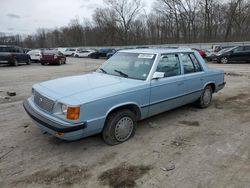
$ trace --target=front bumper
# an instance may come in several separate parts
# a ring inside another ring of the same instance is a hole
[[[39,127],[53,135],[58,137],[62,139],[69,140],[75,140],[80,138],[84,136],[82,135],[83,129],[87,128],[87,126],[86,122],[82,123],[73,123],[69,125],[70,124],[65,124],[53,121],[49,119],[44,117],[35,111],[29,103],[28,99],[27,101],[26,99],[23,104],[24,108],[27,113],[36,124],[38,124]],[[64,135],[62,136],[57,136],[59,135]]]

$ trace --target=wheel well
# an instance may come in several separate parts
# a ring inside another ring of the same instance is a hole
[[[127,109],[133,112],[133,114],[134,112],[136,116],[136,120],[140,120],[141,116],[141,112],[138,106],[134,104],[127,104],[129,105],[120,106],[110,111],[108,115],[109,115],[115,112],[125,109]]]
[[[214,83],[211,83],[206,85],[207,86],[209,86],[209,84],[212,88],[213,94],[215,91],[215,84]]]

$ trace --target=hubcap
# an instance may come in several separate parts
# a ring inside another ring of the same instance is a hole
[[[133,129],[133,120],[129,117],[124,117],[120,119],[117,123],[115,127],[115,138],[119,141],[124,141],[130,137],[132,133]]]
[[[221,61],[224,65],[225,64],[228,62],[227,58],[222,58]]]
[[[211,101],[211,90],[210,89],[206,89],[203,96],[203,101],[205,105],[208,105]]]

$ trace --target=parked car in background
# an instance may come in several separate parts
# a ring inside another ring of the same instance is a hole
[[[25,63],[29,65],[31,64],[30,56],[24,52],[24,51],[21,47],[15,46],[4,45],[0,45],[0,64],[8,64],[12,65],[17,66],[21,63]]]
[[[107,59],[108,59],[114,55],[117,51],[122,50],[120,49],[113,49],[113,50],[107,53]]]
[[[78,58],[85,57],[89,57],[90,54],[96,52],[93,50],[80,50],[74,53],[74,57],[80,57]]]
[[[51,50],[47,50],[49,51],[44,51],[42,52],[42,56],[40,60],[40,61],[42,65],[50,64],[54,64],[59,65],[66,64],[66,56],[59,51]]]
[[[216,55],[219,53],[223,53],[223,52],[228,50],[228,48],[224,48],[226,49],[223,49],[218,52],[214,52],[212,51],[208,53],[206,53],[206,60],[211,61],[217,61],[217,59]]]
[[[118,52],[97,70],[91,73],[48,81],[36,84],[32,88],[32,96],[23,102],[24,107],[26,111],[39,127],[50,134],[62,139],[69,140],[74,140],[100,133],[102,133],[104,141],[108,144],[113,145],[124,142],[129,139],[134,135],[136,128],[136,122],[140,120],[186,104],[196,102],[197,106],[201,108],[205,108],[209,106],[211,102],[213,93],[217,92],[223,88],[225,84],[224,77],[224,71],[209,68],[198,52],[188,49],[138,49],[134,50],[122,50]]]
[[[30,55],[31,62],[32,61],[36,61],[40,62],[42,55],[42,51],[40,50],[32,50],[30,51],[26,54]]]
[[[89,57],[97,59],[103,57],[103,58],[107,58],[107,54],[113,51],[114,50],[116,49],[104,48],[102,49],[100,49],[95,52],[91,53],[89,56]]]
[[[76,51],[76,48],[67,48],[66,50],[62,52],[65,56],[73,56]]]
[[[206,52],[203,50],[195,48],[191,49],[194,50],[198,51],[200,55],[204,58],[206,57]]]
[[[231,62],[250,62],[250,46],[238,46],[236,47],[235,47],[223,50],[216,54],[216,59],[218,63],[222,63],[225,64]]]

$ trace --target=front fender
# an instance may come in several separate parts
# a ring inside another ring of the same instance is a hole
[[[141,116],[142,111],[141,113],[141,109],[139,105],[140,104],[138,104],[134,102],[123,102],[125,103],[121,103],[116,105],[112,107],[107,111],[105,119],[106,119],[111,112],[119,108],[125,107],[131,105],[136,107],[139,111],[139,112]]]

